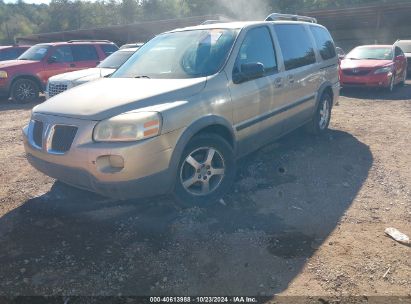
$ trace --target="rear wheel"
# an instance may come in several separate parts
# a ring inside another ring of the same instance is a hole
[[[38,100],[40,90],[36,82],[30,79],[20,79],[16,81],[12,84],[11,91],[11,96],[13,100],[19,103],[27,103],[32,102]]]
[[[330,94],[325,92],[321,97],[316,111],[311,122],[307,126],[310,133],[317,135],[324,133],[327,129],[331,118],[332,102],[332,98]]]
[[[233,150],[229,143],[219,136],[212,134],[202,134],[194,137],[189,143],[184,151],[179,164],[177,174],[177,179],[174,191],[174,195],[178,202],[185,207],[198,206],[206,206],[220,199],[231,186],[233,182],[235,173],[235,163]]]

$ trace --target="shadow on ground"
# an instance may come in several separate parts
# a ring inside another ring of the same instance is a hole
[[[69,295],[270,295],[283,291],[299,273],[309,257],[322,245],[329,234],[333,231],[358,192],[367,176],[373,161],[369,148],[348,133],[333,130],[322,138],[312,138],[299,130],[281,140],[268,146],[240,161],[236,184],[225,200],[208,209],[199,208],[179,209],[169,198],[158,198],[142,201],[115,201],[69,187],[57,182],[48,193],[30,200],[0,219],[0,294],[7,295],[61,294]]]
[[[363,99],[368,100],[385,101],[408,100],[411,95],[411,81],[408,79],[404,86],[397,86],[393,92],[389,92],[387,89],[375,88],[342,88],[340,92],[342,96],[353,98]]]

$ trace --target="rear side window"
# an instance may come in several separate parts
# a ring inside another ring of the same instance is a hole
[[[275,31],[277,35],[284,60],[285,68],[287,70],[289,70],[308,65],[312,64],[316,62],[314,50],[314,47],[309,37],[307,32],[303,26],[298,24],[281,24],[279,25],[275,25]]]
[[[311,30],[314,36],[317,46],[319,49],[320,54],[323,60],[327,60],[336,57],[336,52],[334,44],[331,36],[328,31],[321,27],[315,26],[310,26]]]
[[[112,44],[103,44],[99,46],[101,47],[101,48],[107,57],[108,56],[110,55],[119,49],[118,48],[116,45]]]
[[[99,60],[98,55],[94,46],[92,45],[73,45],[72,47],[71,45],[74,61],[97,61]]]
[[[271,74],[277,70],[277,63],[271,35],[267,27],[260,27],[249,30],[242,44],[238,55],[237,62],[236,66],[239,67],[243,64],[252,63],[256,63],[258,62],[264,65],[265,74]]]

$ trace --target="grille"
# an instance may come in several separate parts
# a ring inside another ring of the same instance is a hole
[[[33,131],[33,135],[32,133],[34,143],[39,147],[43,146],[42,145],[42,140],[43,126],[43,122],[39,121],[34,121]]]
[[[352,76],[363,76],[369,74],[371,71],[371,69],[363,69],[359,70],[353,69],[347,69],[343,70],[343,72],[345,75]]]
[[[49,83],[48,91],[49,97],[52,97],[67,90],[67,84],[57,84]]]
[[[57,152],[65,152],[69,151],[75,136],[78,128],[73,126],[69,126],[57,125],[54,128],[53,138],[52,139],[51,146],[51,150]]]

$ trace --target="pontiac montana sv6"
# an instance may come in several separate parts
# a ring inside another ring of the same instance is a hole
[[[34,108],[30,122],[23,130],[25,148],[29,162],[40,171],[67,184],[117,198],[126,198],[173,193],[178,201],[191,204],[204,204],[217,200],[228,190],[234,179],[236,159],[297,128],[306,125],[317,134],[324,132],[329,124],[332,107],[339,95],[338,60],[332,38],[327,30],[310,19],[293,17],[292,21],[279,18],[274,14],[262,22],[215,23],[174,30],[157,36],[143,46],[110,77],[87,83],[55,96]]]

